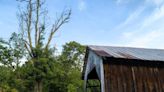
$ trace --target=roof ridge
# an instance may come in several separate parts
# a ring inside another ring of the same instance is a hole
[[[106,47],[119,48],[127,48],[136,49],[140,49],[153,50],[164,50],[164,49],[158,48],[150,48],[144,47],[146,48],[142,47],[136,47],[124,46],[113,46],[101,45],[86,45],[89,47]]]

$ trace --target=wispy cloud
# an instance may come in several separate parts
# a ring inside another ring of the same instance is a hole
[[[163,18],[164,18],[164,4],[158,8],[155,9],[150,16],[147,17],[143,22],[142,28],[144,28],[151,25],[152,24],[156,23],[156,21],[161,21],[159,20]],[[159,22],[157,22],[157,23],[158,23]]]
[[[120,4],[123,0],[116,0],[116,4]]]
[[[140,8],[139,7],[136,11],[129,15],[129,17],[117,27],[117,30],[121,29],[127,31],[122,32],[122,36],[125,41],[126,39],[126,43],[124,45],[128,46],[143,47],[151,47],[156,46],[161,48],[161,44],[163,47],[164,45],[164,44],[162,45],[162,43],[157,43],[160,45],[156,45],[157,41],[161,41],[162,42],[164,40],[163,35],[164,37],[164,25],[163,27],[164,21],[164,4],[162,0],[146,0],[145,3],[146,3],[144,7]],[[155,8],[150,12],[151,13],[142,18],[142,16],[141,16],[144,11],[144,8],[145,10],[147,6],[148,8],[151,2],[152,3],[155,5]],[[131,24],[135,23],[133,24],[140,24],[138,25],[128,26]],[[139,22],[138,19],[141,18],[141,19]],[[134,29],[135,28],[137,29]]]
[[[81,12],[82,11],[86,9],[86,2],[83,0],[78,0],[78,8]]]
[[[137,9],[127,17],[127,20],[126,18],[124,22],[123,22],[114,29],[114,30],[118,30],[129,27],[129,25],[136,23],[138,20],[139,17],[140,19],[140,16],[145,9],[145,7],[140,7]]]
[[[146,0],[146,3],[150,3],[149,4],[151,3],[154,4],[158,6],[162,4],[164,1],[164,0]]]
[[[134,0],[116,0],[116,4],[118,5],[123,4],[127,4],[131,2],[132,1]]]
[[[151,47],[153,42],[154,44],[154,40],[155,41],[160,38],[160,37],[164,35],[164,34],[161,34],[164,32],[160,31],[151,31],[153,32],[144,33],[146,34],[137,36],[136,34],[136,36],[132,35],[135,37],[131,38],[131,40],[127,45],[126,43],[127,46],[140,47],[150,47],[151,44]]]

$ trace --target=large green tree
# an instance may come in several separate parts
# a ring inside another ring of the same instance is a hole
[[[80,44],[74,41],[70,41],[72,42],[66,43],[63,47],[63,49],[58,61],[61,61],[61,66],[63,67],[63,71],[65,71],[64,73],[63,80],[64,78],[63,82],[66,84],[67,88],[67,92],[78,92],[83,91],[82,88],[83,88],[82,84],[83,86],[83,81],[81,79],[81,74],[83,73],[81,73],[83,61],[84,56],[85,52],[85,46],[83,46]]]
[[[82,86],[83,84],[81,78],[81,73],[82,63],[85,51],[85,47],[78,43],[74,41],[64,44],[61,54],[56,56],[54,55],[56,48],[50,46],[51,42],[56,31],[58,31],[62,25],[68,22],[71,14],[71,10],[64,10],[57,18],[52,26],[51,30],[47,30],[46,21],[46,12],[44,8],[44,0],[17,0],[22,3],[20,3],[20,11],[19,15],[20,27],[20,34],[14,33],[12,34],[11,38],[7,41],[0,39],[0,71],[2,71],[0,75],[0,92],[2,87],[3,92],[82,92]],[[21,66],[21,60],[22,58],[27,61]],[[46,36],[46,33],[49,33],[49,36]]]
[[[23,37],[24,45],[28,54],[28,65],[26,65],[26,67],[30,67],[32,74],[27,76],[34,78],[33,79],[34,87],[34,92],[42,92],[43,88],[43,81],[47,74],[48,64],[48,63],[52,57],[53,48],[50,47],[50,44],[56,31],[58,31],[62,25],[68,22],[70,18],[71,12],[71,10],[66,10],[61,13],[57,18],[52,26],[51,30],[47,30],[46,21],[46,12],[44,7],[45,1],[46,0],[17,0],[21,2],[22,2],[23,6],[20,6],[19,21],[20,19],[20,29],[22,33]],[[47,36],[44,34],[49,33],[49,35],[48,37],[44,37]],[[49,39],[44,39],[47,38]]]
[[[50,54],[51,57],[47,58],[40,58],[42,59],[38,62],[36,67],[38,67],[38,68],[33,67],[33,62],[28,62],[22,66],[22,80],[24,80],[27,88],[29,88],[24,91],[30,92],[33,88],[33,85],[36,79],[34,78],[39,78],[43,76],[44,76],[43,80],[42,81],[44,85],[43,86],[43,92],[83,92],[83,82],[81,79],[81,69],[84,55],[85,51],[85,47],[76,42],[72,41],[73,42],[66,43],[63,47],[63,49],[61,55],[55,56],[51,56],[53,53]],[[41,70],[43,72],[44,70],[44,73],[40,74]],[[42,65],[41,62],[43,63]],[[40,67],[40,63],[41,65]],[[29,91],[27,91],[28,89]],[[45,60],[46,59],[48,60]],[[38,69],[39,68],[39,71]]]
[[[13,88],[17,87],[13,85],[17,84],[16,85],[19,83],[16,84],[16,76],[19,72],[18,71],[15,75],[15,70],[16,70],[21,67],[20,66],[21,59],[24,55],[25,54],[24,49],[22,44],[23,42],[21,38],[22,38],[20,34],[13,33],[8,41],[6,41],[1,38],[0,41],[0,72],[1,70],[0,77],[0,91],[5,92],[10,92],[15,90],[15,91],[17,90]]]
[[[73,41],[73,42],[66,43],[63,47],[63,49],[61,55],[55,56],[53,54],[54,52],[52,48],[49,52],[49,53],[46,54],[49,56],[42,56],[44,57],[38,59],[38,61],[32,61],[32,60],[27,62],[21,66],[14,69],[5,65],[0,66],[1,73],[0,76],[0,91],[2,87],[3,92],[30,92],[32,91],[36,92],[36,90],[34,91],[34,90],[36,86],[36,80],[40,80],[41,77],[42,79],[42,83],[45,85],[42,85],[43,89],[43,92],[83,92],[83,82],[81,79],[81,69],[84,55],[85,51],[85,47],[76,42]],[[4,46],[6,45],[2,45],[0,46]],[[5,44],[4,42],[6,41],[2,42]]]

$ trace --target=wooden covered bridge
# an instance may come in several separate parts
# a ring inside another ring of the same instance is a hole
[[[82,77],[84,81],[84,88],[85,92],[88,92],[88,89],[91,88],[95,87],[99,87],[100,90],[98,92],[109,92],[164,92],[164,50],[158,49],[149,49],[139,48],[121,47],[101,46],[88,46],[86,52],[83,69],[83,72]],[[89,80],[98,80],[100,85],[99,86],[93,85],[89,85]],[[96,90],[92,90],[93,92],[97,92]]]

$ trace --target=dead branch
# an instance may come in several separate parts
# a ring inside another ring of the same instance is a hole
[[[39,12],[40,8],[39,10],[40,6],[40,0],[37,0],[36,7],[36,16],[35,29],[35,46],[39,45],[38,44],[38,29],[39,17]]]
[[[27,23],[28,21],[27,26],[28,38],[30,46],[30,49],[32,49],[32,45],[31,34],[31,29],[32,15],[32,0],[29,0],[29,6],[28,15],[28,19]]]
[[[59,18],[55,21],[57,22],[52,26],[51,32],[48,39],[46,46],[45,44],[45,49],[47,49],[52,39],[54,34],[61,26],[69,21],[71,13],[71,10],[67,10],[69,11],[63,11]]]

